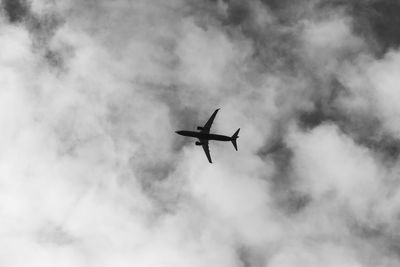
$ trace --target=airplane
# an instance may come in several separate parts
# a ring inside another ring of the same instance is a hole
[[[236,140],[239,136],[238,136],[240,128],[230,137],[228,136],[216,134],[212,134],[210,133],[210,129],[216,115],[219,110],[220,109],[216,109],[209,119],[203,127],[198,126],[197,128],[198,132],[190,131],[176,131],[177,134],[185,136],[190,137],[198,138],[200,140],[195,142],[195,145],[200,146],[200,144],[203,148],[209,162],[212,163],[208,144],[210,140],[225,141],[231,141],[236,151],[238,150]]]

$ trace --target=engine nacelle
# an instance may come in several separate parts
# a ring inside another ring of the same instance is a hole
[[[197,141],[196,143],[195,141],[195,145],[199,146],[203,144],[202,143]]]
[[[197,129],[198,130],[203,130],[203,127],[198,126]]]

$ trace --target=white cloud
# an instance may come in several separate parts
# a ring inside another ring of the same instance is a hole
[[[332,89],[323,75],[338,76],[353,93],[352,98],[341,96],[341,102],[331,102],[335,107],[346,108],[345,116],[354,111],[367,116],[374,108],[390,133],[397,137],[396,115],[397,53],[393,52],[380,60],[369,60],[365,67],[352,63],[345,55],[366,53],[363,41],[352,33],[351,20],[340,12],[325,19],[311,17],[290,26],[281,26],[273,11],[260,2],[252,2],[248,10],[257,15],[244,25],[234,27],[217,16],[229,21],[229,2],[218,3],[226,6],[222,15],[206,8],[197,10],[189,3],[178,1],[65,1],[58,3],[36,0],[30,6],[38,20],[50,13],[60,18],[61,22],[39,50],[32,47],[35,32],[23,23],[13,26],[3,21],[0,33],[0,126],[2,133],[0,144],[0,252],[0,262],[7,266],[186,266],[364,266],[366,255],[382,239],[384,244],[377,254],[382,257],[382,267],[397,261],[383,238],[396,232],[396,218],[399,206],[395,164],[388,167],[371,149],[354,140],[336,121],[307,130],[293,126],[303,112],[312,110],[319,95],[312,89],[320,81],[327,93]],[[179,120],[186,127],[194,127],[217,107],[222,108],[213,127],[215,131],[231,135],[240,126],[239,152],[235,152],[231,144],[210,143],[210,150],[216,163],[209,165],[202,151],[196,146],[182,146],[174,132]],[[375,228],[381,235],[366,245],[363,232]],[[49,50],[60,58],[59,65],[50,65],[44,56]],[[280,200],[296,207],[289,211],[280,205]],[[302,194],[306,200],[302,205],[295,194]],[[368,90],[360,92],[368,77]],[[271,151],[276,145],[276,139],[282,148]],[[342,69],[350,70],[348,75],[343,74]]]
[[[365,106],[369,106],[374,116],[380,119],[383,124],[384,130],[397,137],[400,132],[400,125],[397,119],[400,112],[397,102],[399,98],[398,88],[399,79],[397,74],[400,66],[400,55],[398,51],[390,51],[381,59],[373,59],[365,57],[361,58],[355,66],[348,68],[348,72],[342,74],[343,79],[348,85],[351,90],[352,96],[351,100],[344,99],[346,107],[352,108],[354,102],[365,103],[360,106],[355,106],[355,111]]]
[[[270,263],[270,266],[275,267],[300,266],[308,266],[312,267],[321,265],[334,267],[339,266],[344,266],[359,267],[364,266],[359,263],[355,257],[355,255],[351,255],[346,249],[338,246],[333,246],[325,244],[319,244],[318,246],[303,244],[295,244],[288,247],[273,258]]]
[[[323,125],[313,130],[309,133],[293,133],[289,140],[289,144],[293,149],[295,155],[294,164],[295,170],[300,179],[305,179],[304,185],[314,196],[319,197],[334,189],[334,193],[339,193],[341,197],[345,196],[353,200],[357,199],[357,196],[371,195],[370,190],[375,190],[377,181],[380,176],[379,169],[379,165],[374,160],[368,149],[359,147],[350,139],[342,133],[334,125]]]

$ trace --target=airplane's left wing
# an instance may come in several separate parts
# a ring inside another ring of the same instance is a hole
[[[204,151],[207,157],[209,162],[212,163],[212,162],[211,158],[208,144],[208,140],[200,140]]]
[[[216,109],[212,115],[206,123],[202,128],[202,132],[204,132],[209,133],[210,129],[216,115],[219,110],[220,109]]]

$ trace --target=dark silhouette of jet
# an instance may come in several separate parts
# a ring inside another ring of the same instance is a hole
[[[212,115],[203,127],[198,126],[197,128],[198,132],[190,131],[176,131],[176,133],[185,136],[197,138],[200,140],[194,143],[199,146],[200,145],[202,146],[207,157],[209,162],[212,163],[208,143],[210,140],[225,141],[231,141],[233,145],[237,152],[237,145],[236,140],[239,136],[238,135],[240,128],[234,133],[231,137],[223,135],[213,134],[210,133],[210,129],[216,115],[219,110],[220,109],[216,109]]]

